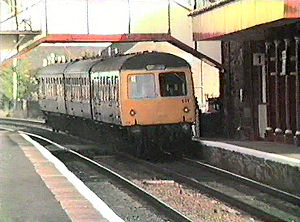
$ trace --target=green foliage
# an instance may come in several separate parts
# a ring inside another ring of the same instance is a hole
[[[0,83],[1,87],[0,88],[0,92],[4,97],[6,99],[10,101],[13,100],[13,70],[12,70],[9,68],[5,68],[1,70],[0,77]]]
[[[15,71],[17,74],[18,84],[17,99],[27,99],[27,100],[31,98],[33,93],[37,91],[37,84],[35,80],[35,76],[36,72],[31,70],[31,66],[28,60],[24,59],[23,60],[19,60],[17,65],[16,67],[12,67],[4,68],[0,70],[0,94],[2,94],[4,98],[3,99],[7,101],[12,101],[13,99],[13,72]]]

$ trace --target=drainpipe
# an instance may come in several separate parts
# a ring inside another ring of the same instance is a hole
[[[296,53],[296,87],[295,92],[296,90],[295,96],[296,94],[296,131],[294,139],[294,143],[296,146],[300,146],[300,60],[300,37],[295,37],[296,43],[296,47],[295,45],[296,51],[295,49]]]

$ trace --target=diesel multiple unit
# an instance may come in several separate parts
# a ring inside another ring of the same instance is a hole
[[[55,64],[42,68],[38,73],[39,85],[40,107],[48,119],[48,123],[56,130],[65,127],[67,121],[73,121],[78,118],[83,119],[89,119],[95,122],[100,122],[119,126],[126,129],[136,144],[137,152],[142,153],[146,150],[161,148],[176,144],[180,140],[190,140],[191,134],[191,125],[195,120],[195,100],[193,90],[192,76],[190,66],[186,61],[176,56],[167,53],[149,52],[124,55],[103,59],[94,59],[82,60],[61,64]]]

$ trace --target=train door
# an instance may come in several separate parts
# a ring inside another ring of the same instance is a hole
[[[93,119],[100,121],[101,119],[101,115],[100,111],[98,107],[100,104],[100,96],[99,92],[100,86],[100,77],[98,73],[92,73],[91,76],[91,88],[92,86],[91,93],[91,98],[92,106],[91,104],[92,110]]]
[[[81,75],[80,79],[80,83],[81,87],[80,88],[80,95],[81,101],[80,99],[81,105],[81,107],[82,117],[87,118],[91,118],[91,114],[90,97],[89,79],[88,75]]]

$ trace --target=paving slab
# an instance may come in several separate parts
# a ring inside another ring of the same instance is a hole
[[[48,222],[67,221],[71,221],[69,217],[63,209],[59,202],[47,187],[41,178],[36,172],[31,162],[25,156],[23,152],[15,142],[11,140],[9,136],[11,133],[0,131],[0,222],[35,221]]]

